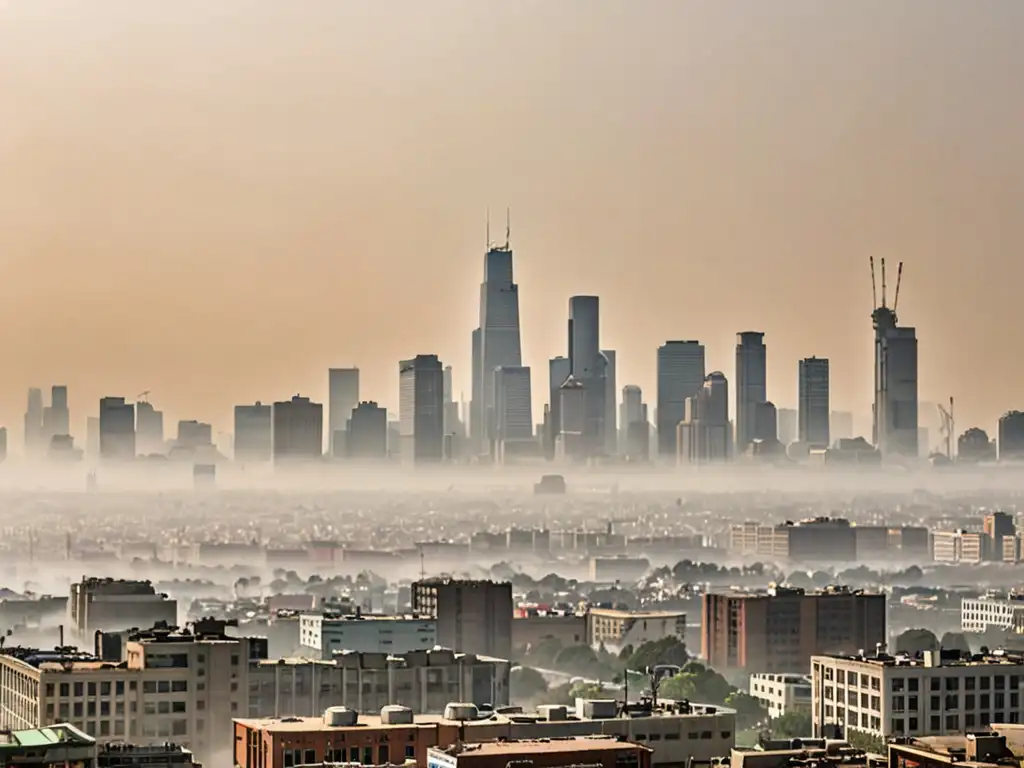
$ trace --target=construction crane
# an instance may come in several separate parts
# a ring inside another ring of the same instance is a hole
[[[954,398],[950,396],[948,410],[941,404],[937,404],[941,419],[941,425],[940,432],[945,439],[946,449],[946,456],[952,461],[954,457],[955,435],[954,402]]]
[[[136,396],[136,401],[143,403],[148,403],[148,396],[151,391],[147,390],[140,393]]]

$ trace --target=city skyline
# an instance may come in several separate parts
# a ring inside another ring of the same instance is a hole
[[[957,432],[976,424],[994,435],[997,417],[1016,407],[1016,362],[1002,352],[1021,319],[1011,289],[1018,284],[1021,238],[1012,220],[1024,149],[1004,73],[1019,70],[1020,53],[1012,38],[1024,15],[1020,6],[937,3],[907,18],[885,3],[868,2],[819,14],[650,5],[623,18],[611,4],[593,4],[572,61],[562,56],[557,40],[579,9],[572,2],[521,14],[494,11],[495,39],[521,53],[480,69],[475,46],[443,26],[429,43],[414,34],[425,18],[411,3],[398,26],[374,11],[339,26],[331,10],[301,13],[264,3],[249,6],[248,30],[264,47],[224,47],[239,21],[240,4],[205,13],[202,36],[175,21],[200,11],[108,3],[103,12],[73,24],[55,21],[57,2],[5,5],[0,92],[15,116],[0,137],[0,240],[5,377],[0,392],[0,421],[20,446],[25,389],[66,383],[79,446],[100,397],[150,391],[168,426],[190,418],[228,428],[235,404],[278,400],[300,391],[326,404],[326,368],[357,364],[366,396],[396,411],[395,361],[426,350],[454,367],[456,399],[470,396],[467,328],[472,328],[484,210],[513,207],[524,363],[532,368],[534,420],[545,402],[542,371],[564,345],[560,327],[567,296],[590,293],[602,298],[602,347],[617,350],[617,384],[638,384],[654,407],[656,348],[670,338],[696,338],[707,347],[707,367],[734,379],[731,338],[748,327],[767,334],[769,398],[781,409],[797,406],[796,361],[817,353],[832,362],[832,408],[856,413],[856,433],[869,436],[871,404],[868,255],[908,263],[899,315],[920,331],[920,401],[957,400]],[[172,60],[211,64],[219,66],[183,97]],[[443,90],[502,95],[474,101],[471,120],[436,93]],[[272,61],[309,51],[289,78],[261,76]],[[405,119],[420,90],[433,94],[416,132]],[[352,57],[375,74],[374,89],[343,74]],[[389,304],[416,309],[415,331],[396,320]],[[625,41],[635,56],[600,59],[614,41]],[[111,63],[141,51],[149,52],[129,72]],[[455,19],[455,3],[442,2],[433,14]],[[978,369],[987,371],[984,392],[971,385]],[[953,103],[960,120],[942,120]],[[585,70],[592,84],[574,86]],[[537,72],[558,73],[549,84]]]

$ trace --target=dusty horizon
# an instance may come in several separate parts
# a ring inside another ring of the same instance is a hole
[[[132,0],[7,0],[0,10],[0,346],[0,422],[19,453],[27,387],[68,384],[76,444],[85,445],[84,423],[102,396],[150,392],[171,436],[178,418],[210,421],[216,433],[230,432],[232,405],[302,393],[326,403],[327,367],[357,365],[364,398],[397,408],[398,359],[433,352],[455,368],[456,392],[469,393],[470,332],[475,327],[488,207],[499,233],[509,205],[521,304],[524,362],[533,367],[534,421],[547,397],[547,358],[564,353],[568,296],[595,293],[602,297],[602,347],[618,350],[618,384],[639,383],[654,412],[656,348],[668,338],[697,338],[707,345],[708,367],[733,377],[735,332],[754,328],[767,333],[770,400],[795,408],[797,360],[816,354],[832,360],[832,409],[854,411],[857,432],[869,428],[872,342],[869,256],[888,259],[891,295],[898,260],[906,263],[899,307],[901,323],[918,327],[921,402],[957,401],[957,433],[977,424],[993,435],[999,414],[1024,405],[1017,382],[1024,373],[1011,344],[1024,312],[1016,293],[1023,276],[1024,98],[1015,94],[1024,6],[1014,0],[900,5],[874,0],[854,4],[579,0],[483,3],[466,0],[278,3],[268,0],[142,4]]]

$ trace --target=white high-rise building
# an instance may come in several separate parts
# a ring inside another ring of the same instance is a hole
[[[746,452],[748,446],[753,440],[775,438],[775,434],[767,435],[758,433],[758,411],[757,404],[767,402],[766,379],[766,350],[763,333],[752,331],[737,333],[736,358],[736,448],[737,455]]]
[[[705,375],[705,347],[697,341],[691,340],[668,341],[657,350],[657,393],[656,416],[658,435],[658,453],[663,459],[675,462],[677,453],[677,426],[685,417],[685,405],[687,398],[696,395],[703,386]]]
[[[329,455],[336,457],[345,455],[345,446],[337,442],[344,439],[347,422],[353,410],[359,403],[359,368],[331,368],[328,372],[328,432],[327,436]]]
[[[830,402],[830,380],[829,359],[813,357],[799,361],[799,438],[802,443],[818,446],[827,447],[830,442],[829,432]]]

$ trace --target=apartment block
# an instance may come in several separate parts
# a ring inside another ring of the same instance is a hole
[[[231,718],[247,712],[250,662],[266,657],[266,639],[227,637],[223,621],[204,620],[181,632],[164,626],[130,635],[126,643],[124,660],[118,663],[101,661],[98,657],[66,647],[49,651],[24,648],[5,648],[0,651],[0,728],[17,729],[37,728],[54,722],[67,722],[105,743],[135,739],[173,741],[193,751],[203,760],[230,749]]]
[[[621,716],[614,700],[577,700],[576,714],[570,717],[565,706],[541,706],[538,712],[528,713],[516,708],[509,712],[483,711],[472,705],[452,703],[442,715],[423,715],[401,706],[386,707],[377,715],[334,706],[318,716],[235,720],[234,763],[239,768],[280,768],[324,762],[358,762],[364,765],[383,765],[413,761],[421,767],[430,764],[428,756],[432,747],[445,749],[457,743],[483,743],[504,740],[546,739],[552,741],[602,736],[615,743],[633,742],[656,747],[651,757],[652,766],[684,766],[691,763],[709,765],[713,758],[727,756],[735,743],[735,712],[727,708],[674,703],[656,708],[631,704],[626,717]]]
[[[960,530],[953,531],[935,531],[932,535],[932,557],[935,562],[956,563],[979,563],[985,560],[988,547],[988,538],[984,532]]]
[[[979,598],[963,598],[961,606],[961,627],[964,632],[984,632],[990,628],[1000,629],[1024,635],[1024,595],[1016,593],[1002,594],[991,592]]]
[[[750,676],[749,685],[749,694],[763,705],[772,719],[780,717],[788,713],[799,712],[809,713],[811,706],[811,679],[807,674],[765,673],[755,673]]]
[[[824,727],[834,724],[844,726],[848,737],[853,730],[878,738],[951,735],[985,729],[992,723],[1021,723],[1021,684],[1024,679],[1024,660],[1021,656],[1002,652],[986,655],[962,655],[957,651],[926,651],[919,658],[883,654],[849,656],[823,655],[812,658],[812,719],[814,736],[820,735]]]
[[[595,647],[603,644],[610,650],[614,651],[630,645],[635,648],[645,643],[658,641],[672,636],[685,643],[686,614],[678,611],[626,611],[596,608],[590,608],[587,613],[588,639],[589,644]]]
[[[369,615],[358,613],[353,615],[339,616],[327,614],[305,614],[300,617],[300,642],[303,648],[315,651],[320,659],[331,660],[336,652],[346,651],[373,653],[400,654],[412,651],[433,649],[437,642],[437,624],[436,619],[411,615],[398,616],[384,615]]]
[[[811,656],[826,653],[852,652],[886,642],[886,596],[835,586],[814,592],[791,588],[773,587],[762,592],[738,592],[708,593],[703,596],[702,653],[708,664],[717,670],[744,669],[752,673],[806,673]]]
[[[435,617],[437,624],[437,642],[446,648],[465,653],[479,654],[505,659],[511,656],[511,627],[514,608],[511,583],[503,582],[435,578],[416,582],[412,586],[412,609],[415,614]]]
[[[389,705],[402,705],[420,713],[441,713],[450,701],[466,701],[498,707],[509,705],[510,662],[503,659],[459,653],[446,649],[433,649],[402,654],[341,652],[331,662],[302,659],[285,659],[258,662],[250,672],[250,695],[247,715],[254,717],[314,716],[330,706],[341,705],[360,712],[377,711]]]
[[[167,594],[157,593],[151,582],[147,580],[131,580],[89,577],[83,576],[80,582],[71,585],[69,603],[70,617],[74,633],[80,638],[91,640],[94,632],[98,630],[122,630],[129,627],[150,627],[164,624],[174,626],[179,618],[177,602],[168,598]]]

